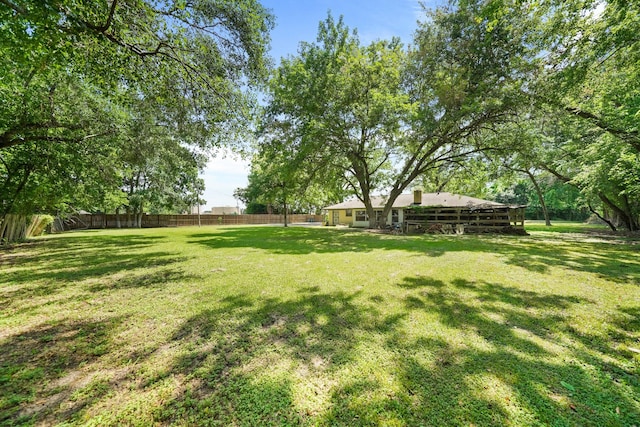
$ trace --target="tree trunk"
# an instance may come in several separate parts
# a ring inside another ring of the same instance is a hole
[[[375,228],[377,225],[375,216],[375,212],[370,199],[369,197],[365,202],[365,206],[367,214],[369,221],[369,228]]]
[[[141,200],[137,217],[137,225],[136,223],[137,228],[142,228],[142,224],[143,208],[143,203]]]
[[[285,196],[283,203],[284,213],[284,227],[288,227],[287,207],[287,203],[286,198]]]
[[[354,183],[350,183],[350,186],[357,192],[359,186],[362,196],[358,198],[364,203],[366,212],[368,217],[369,228],[375,228],[376,224],[375,214],[371,200],[371,188],[370,183],[368,180],[369,176],[367,170],[366,162],[361,159],[358,155],[352,153],[348,156],[351,163],[352,171],[358,183],[358,187]]]
[[[127,228],[133,228],[134,226],[133,221],[136,221],[135,220],[135,207],[133,207],[132,199],[134,192],[134,184],[133,177],[129,182],[129,192],[128,194],[129,206],[127,206]],[[131,216],[132,212],[134,216],[133,220],[132,220]]]
[[[375,214],[373,206],[371,201],[370,190],[366,181],[363,177],[358,178],[357,176],[359,182],[362,193],[362,200],[364,204],[368,219],[369,224],[368,228],[375,228],[376,224]]]
[[[24,188],[31,174],[35,168],[32,164],[26,170],[11,199],[3,203],[4,208],[1,214],[2,221],[6,220],[6,217],[11,211],[16,200]],[[8,184],[11,174],[7,168],[7,179],[5,180],[5,184]]]
[[[116,226],[119,230],[121,228],[120,213],[120,207],[117,207],[115,212],[116,216]]]
[[[589,204],[588,207],[591,212],[597,216],[597,217],[608,225],[613,232],[617,231],[617,229],[614,224],[603,216],[601,215]]]
[[[637,227],[633,218],[628,215],[625,211],[618,206],[612,201],[603,193],[599,193],[598,195],[603,202],[621,219],[625,226],[629,231],[636,231]]]
[[[393,205],[398,197],[406,187],[398,187],[391,190],[389,199],[387,200],[383,209],[382,216],[383,225],[385,225],[390,213],[393,209]]]
[[[534,187],[543,211],[543,214],[546,226],[550,226],[552,225],[550,221],[549,215],[544,198],[544,196],[539,185],[536,180],[533,174],[527,169],[525,172],[529,177]]]
[[[638,231],[640,228],[638,224],[638,222],[631,208],[627,194],[623,194],[623,199],[624,211],[628,219],[629,225],[629,230],[632,231]]]

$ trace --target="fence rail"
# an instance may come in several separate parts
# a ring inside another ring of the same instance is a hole
[[[437,224],[443,226],[451,227],[460,225],[463,226],[465,231],[473,233],[494,232],[503,230],[506,228],[515,228],[524,230],[525,212],[524,207],[495,207],[491,208],[427,208],[409,209],[405,211],[405,225],[407,232],[412,227],[429,227]]]
[[[197,215],[142,215],[141,228],[190,226],[199,225],[207,226],[214,225],[237,225],[260,224],[284,224],[284,215],[263,214],[245,215],[218,215],[202,214],[199,219]],[[116,228],[136,228],[136,223],[132,215],[129,219],[126,215],[105,214],[79,214],[64,220],[58,219],[55,223],[55,228],[60,231],[64,230],[83,229]],[[324,217],[320,215],[292,214],[287,216],[287,223],[321,223]]]

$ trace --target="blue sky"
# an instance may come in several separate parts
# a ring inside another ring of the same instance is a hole
[[[417,27],[417,21],[424,17],[418,0],[263,0],[262,4],[274,13],[276,26],[271,35],[271,54],[277,66],[281,57],[296,54],[300,41],[315,42],[319,22],[325,19],[329,10],[336,19],[342,15],[347,26],[352,29],[357,29],[360,40],[364,45],[376,39],[388,39],[396,35],[406,44],[410,43],[413,33]],[[249,169],[249,162],[240,160],[230,154],[225,157],[219,157],[210,161],[202,176],[205,181],[206,189],[203,197],[206,201],[206,209],[215,206],[236,206],[237,201],[231,196],[236,188],[246,186]],[[429,8],[443,3],[443,0],[429,0],[424,2]]]

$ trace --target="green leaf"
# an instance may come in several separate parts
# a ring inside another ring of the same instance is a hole
[[[575,387],[567,382],[561,381],[561,385],[567,389],[573,392],[575,392]]]

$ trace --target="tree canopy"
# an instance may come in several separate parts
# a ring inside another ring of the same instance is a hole
[[[267,54],[272,17],[256,0],[225,1],[221,0],[172,1],[132,0],[90,1],[46,0],[42,1],[2,0],[0,4],[0,71],[3,77],[0,83],[0,167],[2,215],[19,210],[48,209],[76,203],[76,207],[107,206],[106,200],[121,200],[130,196],[131,173],[145,164],[153,166],[153,173],[146,169],[146,189],[163,187],[178,190],[178,182],[188,174],[191,190],[203,187],[197,181],[197,170],[203,166],[201,155],[222,144],[232,145],[243,138],[251,127],[255,97],[250,89],[266,79],[269,66]],[[42,204],[28,188],[50,188],[51,203]],[[75,190],[65,192],[66,181]],[[165,196],[162,203],[166,206],[170,198]]]
[[[322,164],[327,173],[325,181],[338,180],[366,205],[371,226],[375,217],[369,198],[375,191],[388,196],[382,218],[386,218],[395,198],[412,185],[441,190],[456,188],[486,194],[491,179],[515,184],[526,177],[537,196],[531,202],[547,212],[545,199],[555,199],[547,189],[557,186],[573,186],[573,191],[565,188],[560,193],[571,194],[574,213],[582,203],[602,218],[609,218],[631,230],[638,229],[640,209],[635,202],[638,184],[639,45],[640,17],[638,5],[620,1],[573,0],[527,3],[512,1],[455,1],[431,11],[415,32],[412,44],[406,47],[397,40],[378,40],[363,47],[355,31],[350,31],[341,18],[336,21],[331,15],[320,24],[316,43],[302,43],[297,54],[282,61],[271,81],[267,120],[288,125],[294,149],[301,155],[313,155],[313,165]],[[549,200],[559,212],[559,202]],[[485,169],[482,162],[495,164]]]
[[[246,202],[312,208],[353,194],[365,204],[372,226],[375,218],[370,199],[374,192],[386,194],[385,219],[395,199],[413,185],[440,190],[460,189],[466,192],[505,195],[525,180],[542,211],[562,204],[554,194],[567,194],[615,227],[640,229],[640,136],[638,127],[640,110],[640,5],[620,0],[545,0],[540,2],[456,0],[428,12],[406,47],[397,39],[361,43],[357,32],[330,14],[319,25],[316,42],[302,42],[297,53],[282,60],[272,74],[266,54],[273,17],[255,0],[197,0],[193,1],[115,0],[99,2],[63,0],[0,0],[0,181],[1,213],[63,210],[70,205],[102,210],[123,208],[139,215],[144,209],[180,209],[201,195],[202,183],[196,176],[208,151],[223,144],[232,146],[259,130],[249,186],[237,192]],[[264,108],[257,109],[254,87],[268,79]]]
[[[526,61],[529,54],[520,41],[525,36],[505,20],[496,21],[491,11],[480,2],[466,2],[456,8],[439,9],[432,14],[430,20],[421,24],[415,36],[415,46],[406,50],[398,40],[378,41],[362,47],[356,32],[350,32],[341,19],[336,22],[331,15],[320,24],[317,43],[302,43],[297,56],[283,60],[271,83],[271,96],[268,109],[270,120],[286,122],[300,152],[311,152],[330,169],[338,169],[345,184],[365,204],[372,226],[374,219],[371,196],[374,191],[390,189],[383,217],[387,214],[396,198],[418,178],[448,162],[457,162],[482,149],[472,137],[482,130],[504,121],[521,97],[522,76],[531,67]]]

